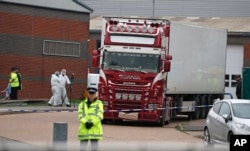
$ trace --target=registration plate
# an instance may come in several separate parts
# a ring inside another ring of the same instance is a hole
[[[138,113],[136,112],[131,113],[119,112],[118,117],[123,119],[134,120],[138,120]]]

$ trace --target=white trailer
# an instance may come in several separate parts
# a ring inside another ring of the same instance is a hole
[[[89,87],[93,87],[97,89],[98,89],[99,78],[99,74],[97,73],[89,73],[89,72],[88,70],[87,79],[87,89]],[[84,99],[88,97],[88,93],[86,88],[83,93],[83,97]]]
[[[220,98],[224,96],[225,84],[226,61],[227,37],[227,32],[225,29],[221,29],[191,25],[181,24],[182,23],[171,22],[170,29],[169,52],[173,57],[171,66],[171,70],[168,74],[166,95],[173,97],[172,106],[177,108],[172,111],[173,115],[181,114],[185,114],[194,119],[201,118],[205,118],[209,108],[212,104],[214,99]]]
[[[98,89],[99,78],[99,74],[97,73],[88,73],[87,87],[93,87],[97,89]]]

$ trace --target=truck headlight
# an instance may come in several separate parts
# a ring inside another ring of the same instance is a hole
[[[129,100],[134,100],[135,98],[135,94],[129,94]]]
[[[121,93],[116,93],[115,95],[115,99],[121,99]]]
[[[123,93],[122,95],[122,99],[125,100],[129,99],[128,98],[128,94]]]
[[[141,99],[141,94],[135,94],[135,100],[136,100],[140,101]]]

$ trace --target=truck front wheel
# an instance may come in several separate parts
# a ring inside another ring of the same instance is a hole
[[[165,119],[166,121],[166,109],[167,111],[166,106],[166,102],[164,99],[163,103],[162,116],[161,120],[160,121],[160,126],[163,127],[164,127],[164,126],[166,123]]]

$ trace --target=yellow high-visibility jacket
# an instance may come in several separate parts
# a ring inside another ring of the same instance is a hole
[[[91,103],[89,107],[88,106],[87,101],[88,103],[88,99],[84,99],[78,106],[78,118],[80,122],[80,124],[78,134],[78,140],[92,140],[90,139],[100,140],[103,138],[103,134],[102,123],[104,109],[103,111],[103,102],[97,99]],[[90,121],[94,124],[93,125],[90,129],[86,129],[85,123],[88,121]]]
[[[9,81],[11,85],[11,87],[19,87],[19,82],[17,73],[13,72],[10,73],[10,77]]]

